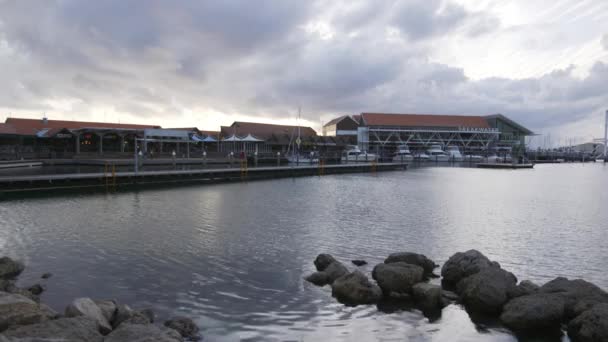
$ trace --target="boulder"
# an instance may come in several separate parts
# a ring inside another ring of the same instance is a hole
[[[501,322],[507,327],[517,332],[537,332],[540,330],[549,330],[554,331],[560,329],[561,324],[565,311],[565,300],[560,294],[544,293],[536,293],[531,295],[522,296],[511,300],[503,307],[503,311],[500,317]]]
[[[12,326],[40,323],[49,319],[48,313],[41,309],[37,303],[26,297],[16,294],[12,294],[4,292],[0,292],[0,332]]]
[[[469,312],[497,315],[501,313],[503,305],[509,300],[508,294],[516,287],[517,279],[513,274],[502,269],[493,267],[488,267],[475,274],[461,280],[457,285],[458,291],[464,304]]]
[[[532,294],[537,292],[538,291],[540,287],[532,282],[528,280],[525,280],[520,282],[517,286],[513,288],[509,291],[508,295],[510,299]]]
[[[441,270],[442,282],[445,287],[449,288],[453,288],[457,285],[459,281],[480,271],[485,268],[495,266],[499,266],[498,263],[491,262],[487,257],[477,250],[470,250],[465,252],[459,252],[450,257],[443,266]]]
[[[17,277],[25,268],[23,264],[8,257],[2,257],[0,260],[0,279],[11,279]]]
[[[347,274],[335,280],[332,285],[332,295],[340,302],[349,305],[370,304],[378,302],[382,296],[382,291],[378,286],[370,282],[366,275],[357,270],[352,273]]]
[[[107,321],[111,323],[114,319],[117,309],[117,305],[115,301],[113,300],[94,300],[95,304],[99,307],[103,315],[106,319]]]
[[[590,309],[584,312],[572,320],[568,325],[568,335],[573,342],[585,342],[608,341],[608,303],[601,303],[594,306]]]
[[[183,317],[178,316],[164,322],[164,326],[175,330],[184,338],[186,338],[192,341],[200,340],[199,330],[198,326],[189,318]]]
[[[112,327],[110,323],[106,318],[100,308],[92,299],[88,298],[76,298],[71,304],[66,307],[65,312],[65,316],[68,317],[86,316],[94,320],[98,323],[98,327],[100,332],[105,335],[112,331]]]
[[[316,266],[317,271],[323,271],[332,263],[337,261],[332,255],[328,254],[320,254],[315,258],[314,262],[315,268]]]
[[[330,263],[323,271],[315,272],[304,279],[316,285],[321,286],[331,284],[340,277],[349,273],[348,269],[341,263],[337,261]]]
[[[1,279],[0,277],[0,291],[7,292],[11,292],[11,289],[15,287],[15,284],[13,280],[5,279]]]
[[[437,266],[435,263],[424,255],[415,253],[407,252],[400,252],[391,254],[385,259],[384,263],[389,264],[389,263],[402,262],[419,266],[423,268],[425,276],[429,276],[433,275],[433,271]]]
[[[117,305],[113,321],[111,321],[112,327],[115,329],[122,324],[132,324],[147,325],[153,323],[154,319],[154,314],[151,309],[147,309],[136,311],[132,309],[127,305]]]
[[[41,278],[44,279],[50,279],[48,278],[52,277],[52,273],[47,272],[47,273],[42,274]]]
[[[442,294],[442,290],[440,286],[432,284],[426,283],[417,283],[412,288],[412,294],[414,299],[418,306],[420,306],[424,312],[431,311],[440,310],[443,306]]]
[[[124,304],[118,304],[115,313],[114,318],[111,322],[113,329],[115,329],[123,322],[127,320],[133,316],[135,311],[131,309],[128,305]]]
[[[155,314],[153,310],[149,308],[144,309],[140,310],[139,310],[136,312],[142,315],[148,319],[149,323],[154,323],[155,319]]]
[[[97,322],[89,317],[81,316],[69,318],[61,318],[30,325],[20,326],[14,327],[4,332],[4,334],[9,340],[16,339],[19,341],[45,341],[54,342],[58,341],[77,342],[103,342],[103,337],[99,332],[97,328]]]
[[[589,306],[594,304],[592,303],[608,303],[608,293],[591,283],[580,279],[570,280],[563,277],[558,277],[540,287],[539,292],[542,293],[548,293],[561,294],[565,300],[565,315],[567,320],[574,318],[581,313],[580,305],[577,313],[576,306],[580,303],[584,306]]]
[[[395,262],[397,263],[382,264],[378,264],[374,269],[371,276],[375,279],[385,295],[399,297],[405,294],[410,294],[413,285],[422,281],[423,279],[424,269],[419,266],[410,264],[403,262]]]
[[[154,325],[147,325],[123,323],[114,331],[105,337],[104,342],[179,342],[183,341],[180,333],[175,330],[167,328],[162,329]]]
[[[38,296],[42,294],[45,290],[45,288],[43,285],[39,284],[35,284],[31,286],[26,290],[28,291],[34,295]]]
[[[360,260],[356,259],[351,261],[354,265],[358,266],[362,266],[367,264],[368,263],[364,260]]]

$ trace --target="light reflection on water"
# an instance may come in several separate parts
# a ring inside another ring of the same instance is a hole
[[[196,186],[138,192],[29,199],[0,203],[0,253],[25,259],[28,267],[20,282],[30,284],[46,271],[54,274],[42,299],[60,311],[74,296],[110,297],[137,306],[153,306],[163,317],[178,313],[194,317],[209,341],[256,340],[503,341],[515,341],[509,333],[495,326],[479,331],[459,306],[445,308],[441,319],[431,323],[416,310],[400,310],[390,313],[380,312],[376,306],[345,307],[332,300],[330,288],[318,288],[302,281],[303,276],[313,271],[312,261],[319,252],[330,252],[344,261],[361,257],[371,263],[362,269],[367,272],[391,252],[406,250],[423,253],[440,263],[456,252],[476,247],[521,278],[542,283],[559,275],[585,278],[607,289],[608,278],[602,268],[608,262],[607,241],[608,166],[573,164],[569,165],[537,165],[534,170],[503,171],[462,168],[422,168],[401,172],[316,177],[208,186]]]

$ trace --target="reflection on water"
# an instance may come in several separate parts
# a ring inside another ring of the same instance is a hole
[[[29,265],[20,282],[30,284],[46,271],[54,274],[42,299],[60,311],[74,296],[110,297],[137,306],[153,306],[163,317],[177,313],[195,318],[208,340],[230,341],[242,339],[264,340],[515,341],[514,337],[498,327],[476,327],[459,306],[448,306],[440,319],[431,323],[417,310],[379,311],[376,306],[346,307],[334,302],[330,288],[319,288],[304,282],[302,277],[313,270],[312,260],[318,253],[328,252],[345,261],[364,258],[371,264],[361,268],[368,273],[391,252],[406,250],[423,253],[442,264],[454,252],[478,248],[523,279],[544,282],[559,275],[585,278],[607,289],[608,278],[605,274],[608,212],[603,207],[608,201],[608,168],[601,165],[537,165],[534,170],[503,171],[462,168],[417,168],[403,172],[315,177],[168,189],[126,193],[39,198],[0,203],[0,253],[22,258]]]

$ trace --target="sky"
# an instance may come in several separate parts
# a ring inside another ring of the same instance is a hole
[[[320,130],[322,123],[340,115],[367,112],[481,115],[501,113],[540,134],[535,141],[551,145],[586,141],[603,136],[604,114],[608,107],[608,1],[600,0],[279,0],[165,1],[112,0],[96,1],[72,0],[0,0],[0,121],[7,116],[92,121],[156,124],[165,127],[197,127],[214,131],[237,120],[295,124],[300,107],[302,124]]]

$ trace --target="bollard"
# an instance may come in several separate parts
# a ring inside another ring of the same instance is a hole
[[[254,166],[257,167],[258,165],[258,153],[256,150],[254,153]]]
[[[205,150],[203,153],[203,166],[206,166],[207,164],[207,154]]]
[[[234,152],[230,152],[229,157],[230,164],[230,168],[234,167],[233,166]]]
[[[279,152],[277,152],[277,166],[280,166],[280,157],[281,153]]]

